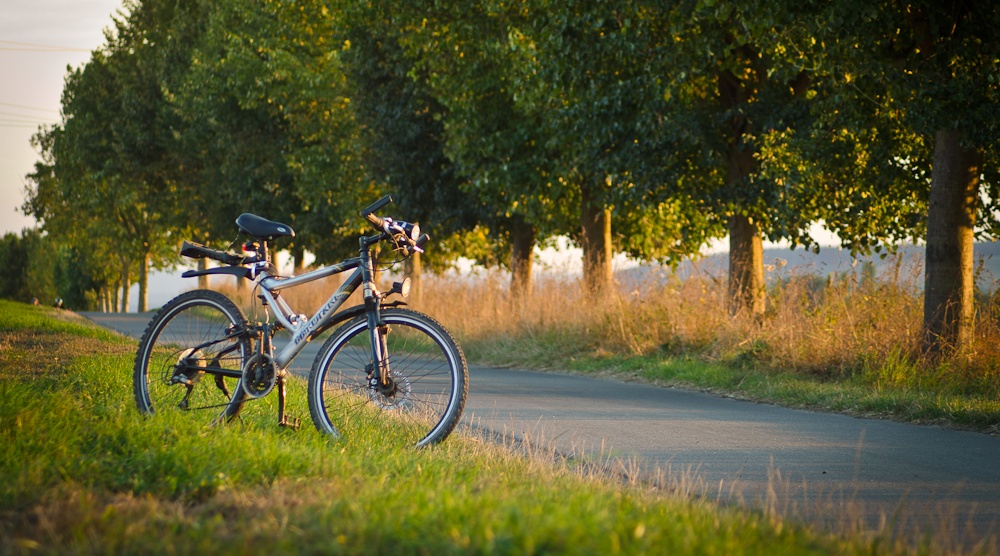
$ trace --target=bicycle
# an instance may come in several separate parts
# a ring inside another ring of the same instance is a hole
[[[393,200],[387,195],[360,213],[379,233],[361,236],[359,256],[295,276],[280,276],[270,257],[268,242],[295,235],[289,226],[245,212],[235,220],[240,233],[250,238],[242,245],[243,255],[184,241],[180,255],[196,259],[209,258],[226,266],[184,272],[181,276],[230,275],[255,281],[265,319],[250,321],[233,301],[216,291],[200,289],[180,294],[162,307],[147,326],[138,346],[134,369],[134,395],[139,410],[146,415],[169,412],[205,416],[211,425],[234,421],[247,402],[264,397],[278,388],[278,425],[297,428],[301,422],[285,413],[287,367],[305,345],[327,330],[334,330],[319,350],[308,377],[308,405],[313,423],[320,432],[340,437],[346,429],[377,425],[382,439],[396,438],[421,447],[442,441],[457,427],[468,392],[468,368],[463,352],[450,333],[430,316],[404,307],[405,300],[385,301],[391,294],[407,298],[410,278],[394,283],[389,291],[381,292],[375,283],[376,245],[384,243],[400,260],[422,251],[429,238],[417,225],[374,214]],[[280,295],[280,291],[350,270],[354,271],[310,319],[297,312]],[[289,329],[292,338],[277,354],[272,341],[276,331]],[[363,303],[340,310],[356,289],[361,288]],[[271,323],[269,307],[273,308],[276,322]]]

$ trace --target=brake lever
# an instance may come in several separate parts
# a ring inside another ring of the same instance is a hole
[[[393,237],[400,237],[404,240],[408,247],[412,252],[420,253],[424,253],[424,249],[417,245],[416,241],[410,238],[404,231]]]
[[[404,227],[400,225],[390,217],[385,217],[383,220],[383,231],[388,235],[389,235],[398,246],[399,238],[402,238],[408,247],[412,249],[413,252],[423,253],[424,251],[409,235]]]

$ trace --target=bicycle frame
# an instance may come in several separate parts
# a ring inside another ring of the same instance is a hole
[[[275,308],[275,316],[279,323],[292,333],[291,341],[274,357],[273,361],[277,369],[285,369],[315,335],[335,324],[364,312],[368,316],[372,339],[372,360],[379,371],[379,381],[383,380],[384,354],[378,328],[380,304],[380,294],[374,282],[374,270],[370,247],[380,241],[381,236],[361,237],[360,256],[292,277],[283,277],[269,274],[267,262],[261,262],[258,283],[264,303]],[[297,286],[353,269],[353,273],[310,318],[305,319],[294,311],[280,295],[280,290]],[[363,287],[364,304],[338,314],[341,307],[359,287]]]
[[[338,435],[327,406],[328,395],[340,401],[339,396],[360,396],[380,411],[415,409],[423,417],[439,411],[438,422],[419,443],[437,442],[453,430],[465,401],[468,370],[463,354],[451,334],[431,318],[413,310],[392,308],[407,304],[401,300],[385,301],[391,294],[407,297],[408,278],[381,292],[375,281],[377,247],[385,241],[395,263],[422,251],[430,236],[420,233],[419,225],[374,214],[393,200],[387,195],[361,211],[361,216],[379,233],[359,237],[359,256],[294,276],[282,276],[272,263],[268,242],[296,235],[287,225],[244,212],[235,220],[241,234],[248,237],[237,250],[235,239],[225,251],[184,240],[179,254],[194,259],[212,259],[224,266],[184,271],[183,277],[224,275],[252,281],[263,315],[253,308],[249,319],[235,302],[218,292],[195,290],[173,298],[154,318],[141,339],[133,375],[135,399],[140,411],[151,415],[161,399],[180,410],[226,408],[212,423],[232,420],[239,415],[245,401],[262,398],[277,388],[279,425],[297,428],[301,420],[285,415],[286,386],[289,366],[308,344],[325,331],[336,329],[313,364],[308,383],[310,412],[319,431]],[[284,290],[342,273],[350,274],[310,318],[296,311],[281,294]],[[413,333],[400,333],[402,357],[390,362],[388,335],[396,325]],[[289,330],[290,340],[275,347],[275,331]],[[215,376],[215,387],[196,388],[204,375]],[[344,308],[348,300],[360,288],[363,302]],[[418,348],[431,350],[428,363],[413,355]],[[347,355],[338,359],[345,345]]]

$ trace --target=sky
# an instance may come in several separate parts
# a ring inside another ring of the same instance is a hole
[[[0,0],[0,235],[35,226],[35,220],[19,212],[25,196],[26,174],[30,173],[40,157],[29,141],[40,125],[58,122],[62,89],[68,66],[78,67],[90,60],[90,52],[104,43],[104,30],[112,25],[112,17],[122,5],[122,0]]]

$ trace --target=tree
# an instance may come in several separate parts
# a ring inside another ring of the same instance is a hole
[[[403,6],[388,2],[352,3],[342,9],[342,36],[345,46],[344,61],[354,115],[362,132],[363,148],[362,160],[370,181],[384,191],[391,192],[398,205],[398,213],[409,220],[416,221],[436,239],[433,250],[422,261],[433,267],[447,265],[456,255],[448,246],[461,242],[459,238],[489,217],[481,200],[467,194],[467,174],[447,151],[449,107],[432,85],[433,64],[428,64],[413,34],[423,20],[435,17],[436,11],[424,2],[410,3]]]
[[[766,39],[794,19],[795,11],[780,3],[744,5],[729,3],[680,2],[675,16],[684,26],[676,31],[673,59],[662,57],[661,75],[678,75],[667,84],[667,95],[674,103],[667,112],[674,123],[683,122],[695,134],[694,143],[703,150],[699,153],[687,149],[683,175],[692,187],[682,187],[680,194],[696,197],[727,229],[729,237],[729,295],[731,312],[760,316],[765,309],[762,239],[787,240],[794,245],[812,245],[807,229],[821,214],[809,208],[816,202],[816,195],[786,177],[764,171],[797,128],[808,126],[806,99],[811,83],[809,74],[781,49],[774,49]],[[709,181],[691,175],[691,170],[711,177]]]
[[[54,247],[52,242],[35,229],[23,229],[20,235],[9,233],[0,238],[0,298],[15,300],[25,302],[36,299],[43,303],[49,303],[58,296],[53,283],[54,257]]]
[[[363,229],[357,211],[377,197],[361,163],[360,129],[356,123],[342,65],[344,46],[338,30],[337,12],[324,3],[291,3],[275,1],[252,3],[225,1],[209,3],[208,29],[197,46],[190,72],[172,99],[172,106],[185,120],[184,155],[205,192],[194,197],[192,211],[200,211],[208,223],[200,230],[207,238],[232,238],[232,221],[239,212],[268,210],[262,216],[291,224],[299,233],[287,246],[292,251],[299,266],[307,248],[321,262],[342,258],[344,249],[356,249],[357,234]]]
[[[176,218],[186,193],[174,179],[172,149],[175,127],[163,103],[165,86],[182,66],[186,50],[190,45],[176,23],[188,21],[190,3],[177,3],[170,0],[149,0],[125,5],[130,13],[119,15],[103,49],[94,52],[88,65],[69,73],[63,95],[63,122],[35,136],[47,160],[32,176],[25,209],[42,221],[45,231],[66,239],[80,252],[97,252],[92,245],[105,241],[119,261],[122,286],[122,310],[127,310],[132,271],[138,270],[140,291],[139,309],[145,311],[148,267],[170,265],[174,260],[175,231],[180,227]]]
[[[940,3],[920,1],[881,3],[846,2],[828,5],[816,16],[817,58],[831,66],[829,73],[840,87],[839,96],[831,95],[827,105],[849,114],[859,113],[851,104],[861,105],[867,123],[851,127],[878,145],[866,160],[880,170],[868,192],[874,198],[911,199],[895,206],[909,207],[900,217],[877,215],[887,236],[926,233],[924,348],[930,354],[940,354],[965,345],[971,333],[973,309],[973,277],[972,244],[975,237],[996,237],[999,178],[995,167],[1000,127],[1000,86],[997,71],[1000,49],[991,32],[1000,21],[1000,6],[958,0]],[[902,172],[906,178],[904,187],[885,187],[899,180],[884,177]],[[926,216],[918,223],[909,218],[917,209]]]
[[[552,182],[552,155],[541,132],[541,118],[537,112],[517,102],[515,97],[517,76],[529,69],[523,53],[512,47],[511,36],[525,20],[521,1],[508,4],[486,1],[459,5],[428,2],[411,4],[412,12],[403,18],[399,42],[413,66],[409,74],[439,105],[441,149],[461,177],[456,192],[471,217],[489,233],[493,248],[479,256],[492,261],[503,261],[509,257],[511,273],[511,290],[516,297],[532,290],[532,260],[535,245],[570,229],[566,200],[561,196],[565,190]]]
[[[616,164],[617,156],[628,134],[617,127],[619,119],[628,120],[637,107],[627,89],[621,86],[630,70],[620,65],[629,54],[631,19],[618,17],[618,7],[608,2],[593,3],[584,8],[569,2],[543,0],[523,3],[523,15],[511,35],[522,62],[511,91],[521,110],[536,115],[545,153],[553,155],[546,191],[550,198],[576,205],[578,228],[569,234],[583,249],[584,286],[595,292],[607,289],[612,282],[611,260],[613,255],[612,216],[616,200],[619,208],[628,207],[628,196],[616,195],[615,189],[630,188],[629,172]],[[629,4],[620,9],[628,14],[633,7]]]
[[[934,152],[927,221],[924,315],[925,349],[933,354],[966,345],[971,336],[973,309],[973,240],[980,200],[980,179],[987,153],[995,163],[998,154],[1000,123],[1000,85],[997,81],[997,65],[1000,58],[1000,46],[993,38],[995,28],[1000,22],[1000,6],[957,1],[943,3],[913,2],[905,15],[909,37],[897,51],[905,54],[898,79],[899,93],[905,100],[913,126],[928,137],[933,133]],[[991,200],[996,204],[998,187],[994,169]],[[995,217],[989,211],[985,216],[995,224]]]

